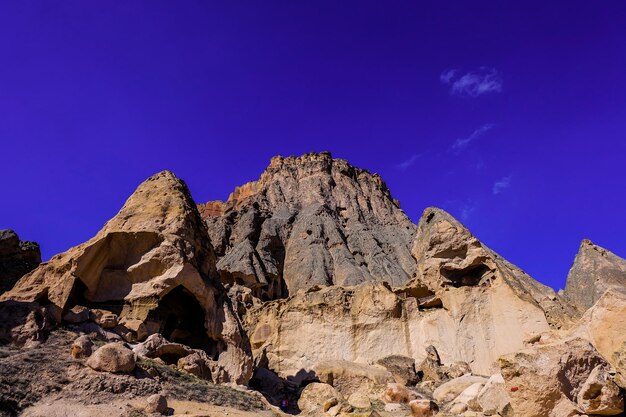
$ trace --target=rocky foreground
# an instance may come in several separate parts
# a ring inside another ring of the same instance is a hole
[[[92,239],[39,265],[38,247],[20,241],[13,232],[0,231],[0,281],[7,291],[0,295],[0,416],[130,416],[153,415],[240,416],[298,414],[312,416],[484,416],[561,417],[623,415],[626,384],[626,260],[584,240],[568,277],[565,290],[556,294],[479,242],[462,224],[441,209],[427,208],[416,226],[409,220],[380,177],[323,153],[286,158],[275,157],[259,180],[237,188],[226,202],[216,201],[196,205],[184,182],[165,170],[142,183],[118,213]]]

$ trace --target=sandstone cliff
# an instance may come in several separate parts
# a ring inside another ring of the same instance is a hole
[[[33,302],[51,306],[57,321],[70,312],[71,307],[80,306],[111,312],[124,320],[136,320],[143,323],[149,334],[157,332],[204,350],[218,361],[234,381],[246,383],[251,373],[251,361],[247,339],[227,297],[217,279],[215,259],[206,228],[185,184],[167,170],[153,176],[140,185],[116,216],[111,219],[95,237],[82,244],[54,257],[21,279],[12,290],[2,295],[2,300]]]
[[[348,286],[370,281],[385,281],[393,285],[401,285],[414,275],[415,263],[410,254],[410,245],[416,228],[400,208],[379,176],[355,167],[340,159],[333,159],[329,153],[311,154],[298,157],[275,157],[259,180],[237,188],[226,202],[211,202],[199,206],[207,222],[210,236],[219,259],[217,267],[224,281],[242,284],[254,289],[255,294],[264,299],[280,298],[314,286],[341,285]]]

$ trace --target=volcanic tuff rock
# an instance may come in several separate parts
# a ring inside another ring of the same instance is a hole
[[[270,368],[285,377],[296,374],[301,370],[311,370],[319,361],[336,360],[371,363],[390,355],[408,356],[420,363],[430,345],[436,346],[444,365],[460,361],[467,362],[476,374],[490,375],[498,371],[496,363],[499,356],[524,348],[527,340],[570,323],[569,308],[553,290],[540,284],[481,244],[458,222],[441,210],[429,207],[421,218],[413,247],[413,253],[418,262],[417,278],[399,288],[394,288],[385,283],[367,283],[352,287],[313,288],[284,300],[278,300],[249,309],[245,319],[253,350],[258,355],[262,353],[267,356]],[[435,295],[441,303],[434,307],[422,300],[430,300]]]
[[[11,230],[0,230],[0,294],[11,289],[18,280],[25,274],[37,267],[41,261],[40,249],[38,243],[27,241],[21,241],[16,233]]]
[[[583,240],[578,253],[568,275],[564,295],[582,314],[595,304],[606,291],[617,289],[626,289],[626,261],[607,250],[598,246],[587,240]]]
[[[332,158],[329,153],[312,153],[297,157],[274,157],[259,180],[237,188],[226,202],[210,202],[199,207],[208,225],[210,235],[219,259],[217,267],[224,281],[242,284],[255,289],[255,295],[265,299],[279,298],[314,286],[340,285],[347,286],[369,281],[385,281],[395,286],[403,284],[415,274],[415,263],[410,253],[410,245],[416,228],[400,208],[379,176],[349,165],[346,161]]]
[[[118,214],[108,222],[94,238],[53,258],[22,278],[11,291],[4,294],[2,298],[23,301],[35,301],[57,307],[57,321],[76,304],[111,311],[124,320],[141,320],[150,333],[163,333],[165,337],[205,350],[216,359],[233,381],[244,384],[250,378],[252,370],[249,344],[237,316],[217,279],[214,256],[206,228],[185,184],[170,172],[164,171],[153,176],[140,185]]]

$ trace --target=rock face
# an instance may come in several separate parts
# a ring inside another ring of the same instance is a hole
[[[0,230],[0,294],[11,289],[21,277],[35,268],[41,263],[41,257],[39,245],[37,243],[28,241],[21,241],[16,233],[11,230]]]
[[[606,291],[618,289],[626,290],[626,261],[607,250],[598,246],[587,240],[583,240],[578,253],[568,275],[564,295],[581,313],[592,307]]]
[[[570,409],[577,409],[581,405],[588,409],[596,405],[586,402],[590,396],[589,389],[583,388],[598,365],[603,368],[609,365],[588,341],[581,339],[568,339],[549,344],[535,346],[500,358],[499,362],[502,374],[508,388],[514,415],[521,417],[548,417],[555,408],[568,408],[563,404],[570,404]],[[607,398],[608,395],[615,395],[616,391],[609,386],[605,391],[601,385],[594,395],[605,393],[605,399],[598,399],[598,403],[614,405],[621,397],[618,392],[617,398]],[[593,384],[603,378],[595,377]],[[605,377],[603,384],[609,382]],[[583,404],[576,403],[583,400]]]
[[[89,307],[92,311],[105,310],[94,317],[105,327],[116,327],[118,317],[125,321],[138,320],[144,324],[148,333],[163,333],[167,338],[205,351],[219,363],[232,382],[245,383],[251,377],[252,365],[248,340],[224,290],[218,280],[213,252],[206,227],[198,212],[185,183],[167,171],[152,176],[140,185],[117,215],[108,222],[94,238],[53,258],[22,278],[11,291],[4,294],[3,299],[36,302],[56,308],[58,321],[76,305]]]
[[[386,185],[378,175],[353,167],[342,159],[333,159],[329,153],[311,154],[300,157],[275,157],[259,180],[237,188],[226,202],[210,202],[199,207],[206,220],[215,251],[219,259],[217,266],[223,281],[242,284],[254,289],[255,296],[266,300],[283,297],[316,286],[340,285],[347,286],[369,281],[385,281],[393,285],[401,285],[414,275],[415,263],[410,254],[410,245],[416,228],[393,199]]]
[[[318,362],[332,360],[371,363],[391,355],[408,356],[420,363],[425,357],[426,348],[431,345],[436,347],[443,363],[447,365],[460,361],[467,362],[476,374],[490,375],[499,371],[496,362],[499,356],[524,348],[527,339],[571,324],[571,309],[554,291],[542,285],[485,247],[451,216],[439,209],[427,209],[420,221],[412,253],[418,261],[416,278],[398,288],[382,283],[371,282],[348,288],[340,287],[314,288],[284,300],[278,300],[250,309],[245,318],[254,352],[258,355],[264,352],[269,361],[269,367],[284,377],[313,368]],[[431,304],[434,297],[440,302]]]

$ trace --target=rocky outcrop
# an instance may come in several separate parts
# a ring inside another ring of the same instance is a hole
[[[131,350],[119,343],[109,343],[97,349],[89,358],[86,363],[91,368],[95,370],[114,373],[128,373],[134,371],[136,364],[136,357],[132,350]]]
[[[37,243],[29,241],[21,241],[16,233],[11,230],[0,230],[0,294],[11,289],[21,277],[35,268],[41,263],[41,257],[39,245]]]
[[[610,290],[626,290],[626,261],[607,250],[598,246],[587,240],[583,240],[573,265],[568,274],[564,295],[570,303],[576,307],[581,314],[594,305],[604,293]]]
[[[555,409],[579,410],[583,414],[582,409],[588,410],[600,406],[613,407],[620,401],[621,395],[613,386],[604,386],[613,382],[601,376],[593,376],[596,368],[606,369],[607,362],[588,341],[576,338],[543,345],[538,345],[503,357],[499,359],[502,374],[509,392],[512,408],[515,416],[524,417],[550,417]],[[591,396],[589,390],[592,383],[597,388]],[[619,414],[623,410],[606,415]],[[592,396],[595,401],[589,401]],[[604,398],[597,397],[604,394]]]
[[[348,286],[370,281],[385,281],[395,286],[403,284],[415,274],[415,263],[410,254],[410,245],[416,228],[392,197],[386,185],[379,176],[355,167],[340,159],[333,159],[329,153],[313,153],[297,157],[275,157],[258,181],[237,188],[226,202],[210,202],[199,207],[207,222],[210,235],[219,259],[217,267],[224,282],[243,284],[254,289],[255,296],[266,300],[283,297],[316,286],[340,285]]]
[[[206,227],[198,212],[185,183],[167,171],[152,176],[140,185],[117,215],[109,221],[97,235],[88,241],[53,258],[22,278],[12,290],[3,295],[2,299],[35,302],[51,307],[58,321],[75,306],[87,306],[92,312],[91,319],[105,327],[116,328],[119,319],[127,323],[133,319],[144,324],[147,333],[163,333],[167,338],[205,351],[225,369],[229,380],[239,383],[247,383],[253,370],[248,341],[230,301],[218,280],[214,255]]]
[[[364,363],[372,363],[390,355],[401,355],[415,359],[419,365],[425,358],[426,348],[431,345],[436,347],[443,363],[467,362],[474,373],[490,375],[498,371],[496,363],[499,356],[524,348],[527,340],[571,324],[570,309],[554,291],[542,285],[485,247],[451,216],[439,209],[427,209],[419,224],[413,251],[418,267],[416,278],[396,289],[387,284],[371,282],[352,287],[317,287],[295,295],[286,300],[278,300],[252,308],[246,315],[246,323],[253,348],[257,355],[264,353],[269,361],[269,367],[285,378],[302,370],[310,370],[318,361],[341,360]],[[440,302],[433,304],[432,298],[437,298]]]
[[[572,325],[575,312],[554,290],[538,282],[523,271],[505,260],[480,242],[459,222],[446,212],[436,208],[428,208],[424,212],[420,220],[412,249],[412,253],[417,263],[417,281],[423,283],[429,289],[441,297],[445,297],[445,292],[455,293],[457,288],[483,289],[484,292],[490,292],[490,287],[497,283],[507,286],[512,292],[513,296],[528,303],[528,310],[541,311],[548,323],[554,328],[566,328]]]

